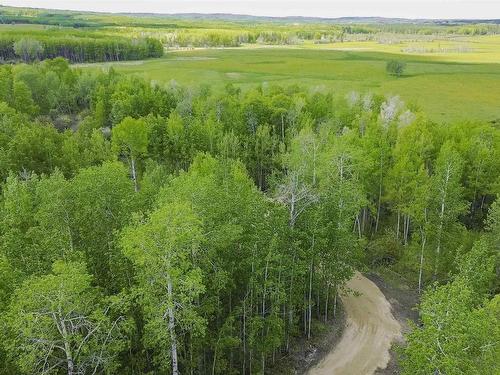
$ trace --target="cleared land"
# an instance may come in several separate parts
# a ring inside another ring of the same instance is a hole
[[[384,295],[374,283],[358,273],[347,283],[347,287],[360,294],[356,295],[349,294],[342,297],[342,301],[347,315],[347,325],[340,341],[337,345],[318,365],[308,372],[308,375],[349,375],[353,374],[362,375],[372,375],[377,368],[386,368],[390,358],[389,351],[392,341],[401,336],[401,326],[393,316],[391,312],[391,307]]]
[[[486,37],[471,53],[432,53],[418,54],[397,52],[406,47],[402,44],[385,46],[374,42],[341,43],[315,46],[307,45],[292,48],[278,47],[222,49],[204,49],[167,52],[165,58],[146,60],[142,64],[114,63],[86,65],[84,69],[107,68],[113,65],[118,71],[137,74],[158,82],[167,83],[173,80],[182,84],[193,85],[206,84],[216,89],[232,83],[244,89],[258,84],[303,85],[316,90],[332,90],[342,95],[353,90],[401,96],[405,101],[421,108],[432,120],[439,121],[492,121],[500,119],[500,37]],[[386,62],[392,59],[405,60],[407,66],[403,77],[397,78],[386,74]],[[429,42],[428,49],[432,45],[440,46],[435,42]],[[370,51],[377,48],[388,52]]]

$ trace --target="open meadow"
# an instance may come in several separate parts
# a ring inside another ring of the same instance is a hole
[[[216,89],[231,83],[243,88],[254,87],[259,84],[299,85],[322,91],[329,90],[343,94],[351,91],[370,92],[401,96],[403,100],[422,109],[434,121],[476,120],[493,121],[500,119],[500,37],[484,37],[468,38],[470,44],[479,45],[471,52],[447,52],[408,53],[400,50],[408,48],[408,42],[397,45],[386,45],[373,42],[350,42],[320,45],[306,44],[294,47],[287,46],[247,47],[212,49],[176,50],[167,51],[163,58],[140,61],[82,65],[86,70],[113,66],[118,72],[131,73],[162,83],[174,82],[193,86],[204,84]],[[407,65],[404,74],[400,78],[386,74],[386,62],[393,59],[405,61]],[[443,50],[446,43],[430,42],[420,44],[428,51],[439,44]]]

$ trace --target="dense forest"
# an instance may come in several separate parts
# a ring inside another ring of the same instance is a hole
[[[58,58],[31,65],[0,66],[0,372],[4,374],[189,374],[272,374],[297,339],[317,336],[327,324],[336,324],[337,299],[355,270],[382,264],[406,275],[422,294],[421,325],[414,327],[401,351],[403,374],[493,374],[498,368],[500,331],[498,290],[500,207],[495,201],[500,190],[500,130],[489,123],[433,124],[415,107],[405,105],[399,98],[353,92],[345,97],[299,87],[259,86],[243,91],[229,84],[223,92],[212,92],[208,86],[159,85],[134,76],[117,74],[114,70],[91,72],[71,68],[66,60]]]
[[[161,57],[163,53],[163,45],[159,40],[147,37],[129,38],[116,35],[111,36],[90,31],[77,31],[69,29],[25,30],[13,30],[2,31],[0,38],[0,62],[6,62],[20,60],[26,62],[63,57],[74,63],[136,60],[154,57]]]

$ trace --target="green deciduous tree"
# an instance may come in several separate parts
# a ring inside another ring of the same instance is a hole
[[[71,180],[69,193],[72,198],[71,227],[74,247],[85,254],[86,263],[94,279],[96,284],[109,291],[117,291],[130,282],[130,267],[117,247],[115,232],[125,226],[130,219],[131,213],[136,210],[136,201],[132,182],[128,176],[127,169],[119,162],[109,162],[102,165],[83,169]]]
[[[431,197],[429,217],[432,227],[432,242],[435,250],[434,259],[434,270],[433,274],[436,278],[445,264],[454,258],[452,250],[456,245],[452,243],[457,240],[461,227],[459,220],[460,215],[464,213],[467,208],[463,199],[463,188],[461,184],[461,180],[463,171],[463,161],[462,159],[451,143],[445,143],[441,148],[438,157],[436,161],[434,174],[431,178]]]
[[[30,89],[26,83],[19,80],[15,80],[13,85],[12,96],[13,94],[12,104],[13,108],[14,108],[20,112],[25,113],[32,116],[38,114],[39,107],[35,103],[32,97],[32,93]]]
[[[140,285],[140,291],[147,321],[146,328],[146,344],[153,350],[162,368],[169,369],[173,375],[179,374],[179,351],[184,353],[186,349],[181,346],[185,335],[195,336],[203,335],[206,324],[196,311],[196,301],[204,290],[201,272],[196,263],[197,253],[202,239],[201,222],[186,203],[171,203],[163,206],[154,211],[146,222],[125,230],[122,239],[122,246],[125,254],[135,265]]]
[[[20,285],[13,296],[8,310],[4,316],[8,330],[7,349],[16,360],[22,373],[34,373],[43,374],[64,373],[71,375],[86,373],[111,372],[117,368],[117,355],[124,347],[125,341],[120,331],[120,327],[124,318],[121,316],[113,317],[111,307],[91,284],[92,277],[88,274],[82,264],[55,262],[51,274],[30,278]]]
[[[43,46],[38,40],[26,38],[23,38],[13,43],[14,52],[26,62],[29,62],[34,60],[40,58],[40,57],[44,50]]]
[[[126,117],[117,125],[113,129],[113,144],[116,151],[126,157],[130,165],[131,174],[134,185],[135,191],[138,192],[137,162],[138,158],[147,154],[149,130],[146,122],[141,119],[134,119],[130,117]]]
[[[490,300],[487,299],[495,274],[495,255],[485,238],[477,241],[469,252],[458,257],[458,272],[450,283],[432,288],[424,293],[420,306],[421,326],[412,325],[412,330],[407,336],[407,345],[404,350],[402,365],[404,374],[472,374],[497,373],[500,368],[498,364],[500,329],[500,300],[498,295]]]
[[[407,346],[404,351],[402,366],[402,374],[464,374],[493,374],[498,372],[498,356],[500,352],[498,345],[498,341],[500,337],[499,318],[500,308],[498,296],[486,303],[484,307],[474,308],[471,302],[473,292],[464,281],[458,280],[448,285],[442,286],[425,294],[420,309],[423,327],[419,328],[413,325],[411,333],[407,335]]]
[[[389,60],[386,65],[386,69],[387,73],[399,77],[403,74],[406,65],[404,62],[396,60]]]

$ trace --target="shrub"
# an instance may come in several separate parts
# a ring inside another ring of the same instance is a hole
[[[404,62],[396,60],[392,60],[388,61],[386,66],[386,70],[390,75],[394,75],[398,77],[400,77],[403,73],[406,66]]]

